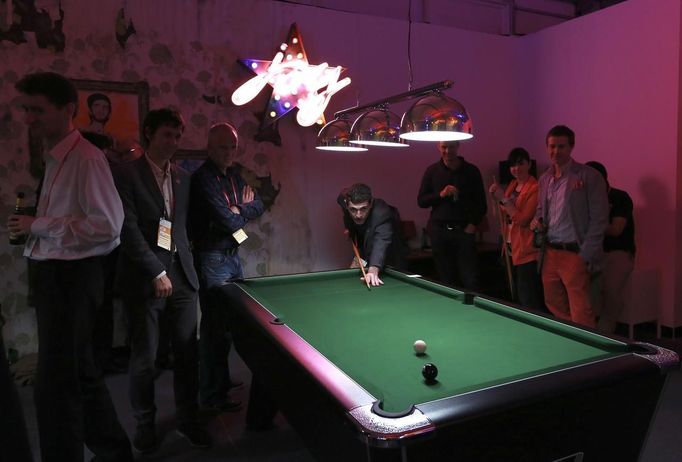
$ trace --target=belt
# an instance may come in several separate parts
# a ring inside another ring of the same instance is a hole
[[[233,256],[237,254],[239,250],[239,246],[230,248],[222,249],[210,249],[212,248],[201,249],[195,248],[193,252],[195,254],[199,254],[203,252],[220,252],[221,254]]]
[[[460,223],[456,222],[445,223],[441,222],[442,223],[434,223],[434,225],[451,231],[453,230],[462,229],[465,227],[465,224]]]
[[[546,245],[551,248],[559,250],[562,250],[575,253],[579,253],[580,249],[579,245],[574,242],[569,243],[553,242],[547,242]]]

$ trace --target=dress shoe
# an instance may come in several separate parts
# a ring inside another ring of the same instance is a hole
[[[212,439],[206,430],[196,424],[183,424],[178,427],[177,432],[179,435],[187,439],[192,447],[199,448],[209,448],[212,444]]]
[[[154,426],[152,425],[138,425],[132,444],[135,450],[143,454],[148,454],[158,449],[159,443]]]

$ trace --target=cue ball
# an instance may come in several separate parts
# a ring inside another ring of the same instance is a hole
[[[427,382],[433,382],[435,381],[438,374],[438,370],[436,366],[431,363],[427,363],[423,366],[422,370],[422,374],[424,378],[425,378]]]
[[[413,346],[415,351],[417,355],[423,355],[427,349],[427,345],[425,341],[421,340],[416,340],[418,341],[415,341]]]

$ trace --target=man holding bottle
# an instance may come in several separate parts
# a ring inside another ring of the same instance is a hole
[[[34,275],[32,280],[38,327],[39,357],[36,376],[35,401],[43,461],[83,461],[83,443],[102,461],[133,461],[129,440],[119,422],[107,388],[93,360],[91,345],[93,319],[102,299],[103,287],[103,258],[118,245],[123,216],[123,210],[104,154],[81,136],[72,123],[78,104],[78,93],[72,82],[57,73],[38,73],[25,76],[15,86],[21,96],[26,122],[34,135],[42,138],[47,149],[45,156],[45,174],[35,216],[13,214],[8,221],[8,230],[15,236],[29,236],[23,254],[34,262]]]

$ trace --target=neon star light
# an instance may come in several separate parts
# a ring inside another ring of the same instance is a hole
[[[269,84],[273,89],[264,117],[263,126],[269,125],[295,108],[298,107],[297,122],[302,126],[310,126],[316,123],[323,123],[324,111],[333,95],[351,83],[351,79],[347,77],[339,80],[343,67],[330,67],[327,62],[316,65],[309,65],[302,39],[294,22],[289,31],[287,41],[281,44],[278,51],[272,61],[249,59],[238,60],[256,75],[234,91],[231,98],[234,105],[244,105],[254,98]]]

